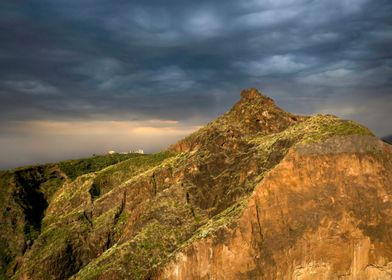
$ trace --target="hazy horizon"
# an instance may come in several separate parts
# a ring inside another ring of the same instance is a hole
[[[240,90],[254,86],[274,99],[279,107],[293,113],[306,115],[329,113],[364,124],[380,137],[391,135],[392,73],[392,15],[392,2],[387,0],[374,1],[366,0],[283,0],[226,1],[223,6],[220,1],[173,1],[162,3],[158,1],[64,1],[29,1],[0,3],[0,169],[106,153],[110,149],[121,151],[142,148],[147,152],[156,152],[190,133],[229,109],[239,98]]]

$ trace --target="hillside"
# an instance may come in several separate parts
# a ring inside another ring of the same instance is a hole
[[[19,168],[12,170],[0,171],[0,203],[1,207],[0,218],[0,279],[4,278],[7,270],[17,264],[17,260],[29,249],[34,241],[40,233],[45,212],[55,192],[60,189],[63,184],[71,181],[84,174],[97,171],[109,166],[129,159],[136,160],[143,156],[139,154],[115,154],[111,155],[100,155],[78,160],[70,160],[52,164],[48,164]]]
[[[273,100],[252,89],[242,91],[240,100],[225,114],[158,154],[132,157],[87,169],[84,165],[67,165],[57,164],[0,173],[1,203],[1,257],[4,278],[19,279],[262,279],[392,279],[392,146],[378,139],[366,128],[359,124],[329,115],[297,116],[278,108]]]

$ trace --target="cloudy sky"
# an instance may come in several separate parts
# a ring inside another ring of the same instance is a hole
[[[379,136],[392,135],[392,0],[304,0],[190,1],[180,0],[154,1],[64,0],[16,1],[1,1],[0,8],[0,168],[9,168],[21,165],[54,161],[105,152],[109,149],[120,151],[142,147],[148,152],[158,151],[224,112],[238,99],[240,90],[249,87],[257,87],[288,111],[301,114],[330,113],[361,122],[369,127]]]

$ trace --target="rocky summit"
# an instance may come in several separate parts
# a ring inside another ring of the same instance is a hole
[[[288,113],[276,106],[273,100],[252,89],[241,92],[241,99],[228,112],[164,151],[156,154],[109,155],[0,172],[0,279],[163,279],[392,279],[392,146],[378,139],[366,128],[359,124],[329,115],[299,116]]]

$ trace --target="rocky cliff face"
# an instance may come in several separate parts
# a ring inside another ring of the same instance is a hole
[[[38,228],[31,244],[18,251],[8,248],[3,265],[6,277],[13,279],[292,279],[392,279],[392,146],[375,138],[369,130],[358,124],[328,115],[319,115],[311,117],[296,116],[279,109],[271,99],[262,95],[255,89],[242,91],[240,101],[228,112],[162,153],[127,159],[103,169],[65,179],[52,188],[50,181],[41,189],[50,190],[50,198],[43,204]],[[8,172],[1,175],[3,189],[16,190],[11,180],[12,174]],[[2,210],[13,209],[12,199],[8,199]],[[26,220],[25,214],[15,212],[15,217]],[[20,188],[29,190],[29,183],[22,183]],[[3,240],[16,240],[9,237],[2,231]],[[27,207],[27,213],[36,211]]]
[[[197,240],[178,253],[163,269],[159,277],[163,279],[392,279],[392,238],[391,233],[392,201],[391,191],[392,173],[392,149],[375,138],[366,136],[340,136],[330,138],[321,143],[298,144],[290,150],[283,160],[258,183],[239,218],[229,226],[221,228],[210,236]]]

